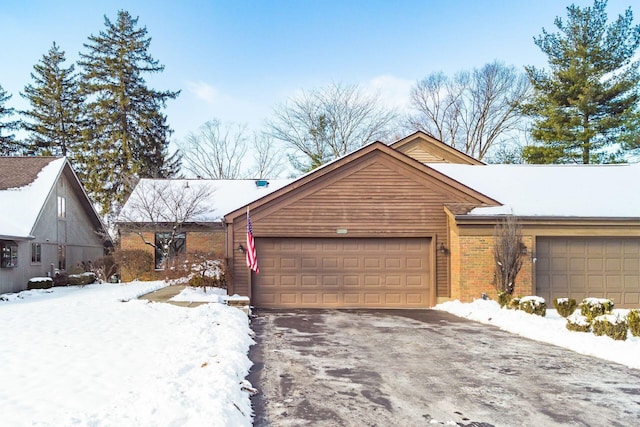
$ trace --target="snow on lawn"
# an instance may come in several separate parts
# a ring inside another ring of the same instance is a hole
[[[250,426],[252,421],[249,394],[241,389],[251,364],[247,356],[252,341],[247,316],[240,310],[221,304],[205,304],[195,308],[187,308],[135,299],[140,295],[164,286],[164,282],[135,282],[130,284],[106,284],[27,291],[18,294],[2,295],[0,305],[0,410],[2,425],[25,426]]]
[[[622,364],[640,370],[640,337],[633,337],[630,332],[626,341],[617,341],[605,336],[596,336],[589,332],[578,332],[566,330],[566,320],[553,309],[547,309],[545,318],[517,310],[501,309],[497,301],[483,300],[476,300],[472,303],[462,303],[456,300],[437,305],[435,309],[449,312],[457,316],[487,324],[495,325],[501,329],[535,340],[548,343],[567,348],[582,354],[593,356]],[[614,310],[614,313],[626,314],[627,310]]]
[[[177,295],[171,298],[170,301],[191,302],[212,302],[223,303],[226,299],[227,294],[226,289],[212,287],[204,288],[196,288],[188,286]]]

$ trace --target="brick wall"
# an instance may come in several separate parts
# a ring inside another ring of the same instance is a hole
[[[217,257],[224,258],[225,254],[225,230],[221,229],[209,230],[186,231],[186,249],[187,253],[202,252],[213,253]],[[154,249],[152,246],[145,244],[140,235],[134,232],[125,230],[121,230],[120,241],[120,248],[124,250],[143,250],[154,256]],[[154,242],[155,236],[155,231],[145,231],[141,233],[146,241]],[[157,272],[154,270],[149,272],[149,278],[162,279],[166,276],[161,272]],[[122,281],[128,281],[135,278],[129,277],[123,272]]]
[[[451,261],[452,269],[452,280],[451,299],[458,299],[463,302],[470,302],[481,297],[482,293],[486,293],[491,299],[497,299],[497,292],[493,284],[494,270],[494,262],[493,250],[494,238],[490,236],[456,236],[452,241]],[[523,240],[528,249],[527,254],[523,256],[523,262],[522,267],[517,277],[514,295],[533,295],[533,286],[532,273],[533,267],[531,252],[533,236],[523,236]],[[452,246],[457,241],[456,248]]]

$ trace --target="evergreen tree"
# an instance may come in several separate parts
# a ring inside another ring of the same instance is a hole
[[[524,111],[534,117],[532,136],[542,144],[526,147],[522,154],[529,163],[598,163],[619,161],[620,150],[626,142],[637,141],[640,130],[638,119],[639,83],[638,62],[633,62],[633,57],[640,43],[640,26],[633,26],[633,16],[630,8],[614,22],[607,25],[606,0],[595,0],[593,7],[580,8],[574,5],[568,7],[567,23],[557,16],[554,23],[559,33],[548,33],[543,29],[542,35],[533,39],[537,46],[548,56],[550,72],[532,67],[525,67],[535,91],[534,101],[525,107]]]
[[[15,139],[15,134],[13,132],[19,128],[20,122],[7,120],[12,117],[15,112],[14,108],[5,107],[5,104],[12,96],[5,91],[0,84],[0,155],[3,156],[11,155],[20,151],[22,147]]]
[[[30,74],[36,85],[27,85],[22,96],[30,102],[31,109],[22,113],[32,120],[23,123],[23,128],[31,132],[31,136],[27,139],[29,151],[41,155],[59,155],[68,156],[73,160],[82,141],[84,99],[80,94],[77,76],[72,65],[68,68],[64,68],[62,64],[65,60],[65,54],[54,41],[51,48],[34,67],[34,73]]]
[[[159,73],[165,68],[147,52],[152,38],[147,37],[147,27],[137,28],[138,17],[134,19],[127,11],[119,11],[115,25],[105,16],[105,30],[100,32],[98,36],[90,35],[88,43],[84,44],[87,52],[81,54],[79,64],[84,68],[80,89],[87,98],[87,111],[90,123],[85,136],[86,142],[79,168],[80,176],[87,189],[101,206],[104,214],[114,214],[123,204],[137,179],[147,177],[169,177],[179,168],[180,159],[175,156],[168,157],[167,152],[171,131],[162,112],[167,100],[176,98],[179,92],[153,90],[146,85],[143,73]]]

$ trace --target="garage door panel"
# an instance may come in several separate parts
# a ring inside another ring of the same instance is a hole
[[[429,253],[431,249],[431,239],[380,238],[376,239],[359,238],[311,239],[296,239],[256,238],[256,244],[261,270],[259,274],[252,274],[252,302],[259,307],[399,307],[429,307],[431,294]],[[265,258],[271,262],[261,262]]]
[[[595,238],[579,237],[549,238],[541,237],[536,240],[536,293],[549,301],[559,297],[570,297],[580,301],[586,297],[604,297],[613,299],[617,307],[637,307],[640,290],[640,238]]]

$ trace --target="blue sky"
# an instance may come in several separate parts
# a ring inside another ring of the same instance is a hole
[[[215,118],[228,122],[245,123],[257,131],[275,106],[301,90],[310,90],[334,82],[357,84],[366,89],[379,89],[387,105],[401,107],[406,104],[411,85],[431,72],[442,71],[449,73],[481,66],[496,59],[519,68],[527,65],[546,66],[545,58],[532,40],[544,28],[554,32],[553,20],[557,16],[565,17],[569,1],[555,0],[518,1],[514,0],[386,1],[302,1],[143,1],[61,0],[55,1],[3,0],[0,9],[0,32],[1,48],[0,85],[14,97],[7,104],[21,110],[29,106],[18,94],[31,81],[30,72],[55,40],[66,53],[68,63],[76,60],[88,36],[104,30],[104,14],[115,22],[117,10],[123,9],[139,17],[139,25],[146,26],[152,40],[150,51],[166,68],[163,74],[147,78],[150,86],[162,90],[183,90],[178,99],[170,102],[166,111],[170,125],[175,131],[172,139],[180,140],[207,120]],[[608,13],[612,20],[635,0],[609,0]],[[582,6],[592,5],[592,1],[576,0],[574,4]]]

